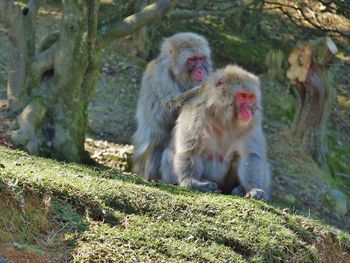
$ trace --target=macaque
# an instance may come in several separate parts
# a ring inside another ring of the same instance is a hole
[[[143,175],[149,180],[153,180],[160,179],[160,165],[163,152],[170,140],[172,130],[179,112],[183,104],[190,98],[199,94],[201,89],[201,85],[211,71],[211,52],[207,40],[203,37],[194,33],[178,33],[164,40],[159,56],[154,60],[149,63],[143,77],[136,111],[137,129],[133,137],[133,142],[135,146],[134,159],[134,171],[139,174]]]
[[[261,93],[259,81],[257,77],[237,66],[229,65],[223,69],[218,70],[205,81],[202,93],[188,101],[183,107],[176,122],[172,135],[172,140],[162,156],[161,173],[162,181],[205,192],[213,192],[217,191],[266,200],[269,196],[270,175],[266,155],[265,138],[262,129]]]

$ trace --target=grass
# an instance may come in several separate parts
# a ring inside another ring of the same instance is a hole
[[[169,185],[148,183],[137,177],[98,167],[90,167],[77,164],[67,164],[47,159],[30,156],[24,152],[0,148],[0,161],[4,167],[1,171],[1,210],[0,218],[4,218],[14,226],[29,226],[20,228],[7,229],[0,222],[0,233],[7,233],[8,237],[1,242],[17,241],[32,244],[32,250],[39,247],[47,258],[65,256],[76,262],[115,262],[122,261],[183,262],[187,261],[198,262],[318,262],[324,259],[322,244],[332,244],[331,253],[337,261],[350,260],[350,238],[347,234],[325,226],[316,221],[284,212],[267,203],[230,196],[211,194],[204,194]],[[44,243],[39,240],[51,240]],[[62,249],[57,250],[58,243]],[[12,215],[14,211],[18,218]]]
[[[50,261],[96,262],[141,261],[165,262],[350,262],[350,238],[348,234],[334,229],[318,221],[282,210],[271,203],[263,203],[231,196],[204,194],[160,183],[148,183],[137,177],[104,168],[61,163],[51,160],[31,156],[23,152],[0,148],[0,181],[0,262],[2,257],[15,262],[46,262]],[[212,49],[216,67],[229,63],[237,63],[256,73],[266,72],[265,57],[269,50],[282,50],[287,54],[303,34],[280,23],[277,17],[259,19],[259,25],[250,22],[251,17],[239,17],[234,14],[233,19],[209,18],[190,21],[176,21],[176,27],[163,21],[158,24],[161,30],[152,30],[152,34],[158,34],[151,43],[153,53],[148,54],[150,60],[159,52],[159,43],[162,37],[180,31],[194,31],[207,36]],[[309,157],[290,146],[286,138],[275,136],[269,146],[272,152],[274,177],[282,178],[275,191],[281,198],[291,192],[295,200],[289,209],[312,209],[316,211],[322,207],[320,186],[323,173]],[[262,81],[265,101],[266,130],[273,129],[272,133],[288,128],[294,116],[296,97],[287,83]],[[330,167],[332,174],[348,175],[349,150],[345,139],[332,132],[330,139]],[[348,90],[345,81],[337,81],[339,113],[343,120],[348,120]],[[40,14],[38,22],[54,31],[60,13],[50,11]],[[0,85],[6,87],[7,65],[0,64]],[[114,62],[121,58],[107,55],[106,65],[115,66]],[[119,100],[123,105],[130,106],[131,97],[122,95]],[[337,179],[347,192],[348,178],[341,181]],[[105,87],[110,86],[112,80],[105,78],[102,83]],[[144,65],[142,59],[131,63]],[[130,75],[128,69],[117,73]],[[347,71],[336,76],[348,76]],[[0,56],[5,58],[8,53],[2,52]],[[5,47],[8,43],[1,40]]]

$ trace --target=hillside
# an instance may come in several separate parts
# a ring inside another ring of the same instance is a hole
[[[125,175],[100,167],[91,167],[75,164],[67,164],[32,156],[20,151],[11,150],[0,147],[1,171],[0,192],[1,200],[0,257],[15,261],[44,262],[51,261],[108,262],[126,261],[179,262],[183,261],[204,262],[261,262],[265,261],[282,262],[350,262],[350,235],[321,224],[315,220],[291,214],[288,209],[281,210],[266,203],[229,196],[193,192],[162,184],[158,185],[147,183],[136,177]]]
[[[259,13],[243,7],[235,9],[228,17],[212,16],[174,20],[165,18],[130,37],[119,39],[103,49],[98,83],[95,96],[89,106],[89,119],[85,147],[97,164],[93,166],[70,164],[32,156],[12,147],[7,134],[14,126],[15,118],[6,113],[6,89],[9,67],[8,57],[9,43],[7,35],[0,24],[0,263],[6,258],[9,262],[119,262],[294,262],[350,262],[350,107],[350,38],[328,29],[337,26],[347,34],[350,23],[347,9],[336,10],[318,10],[323,6],[317,1],[303,1],[309,3],[315,14],[326,20],[325,30],[316,29],[302,19],[294,23],[277,9]],[[192,31],[204,35],[211,44],[215,69],[230,63],[236,63],[260,76],[264,103],[264,129],[267,139],[268,155],[272,173],[272,200],[266,203],[218,194],[204,194],[160,183],[149,183],[130,173],[133,149],[130,139],[135,129],[134,115],[137,95],[145,65],[157,55],[162,38],[181,31]],[[329,69],[337,96],[329,119],[327,135],[329,149],[326,168],[320,168],[306,150],[288,136],[298,100],[295,90],[285,77],[288,66],[287,58],[290,51],[301,43],[325,35],[331,36],[340,50]],[[40,38],[59,29],[60,8],[57,1],[45,1],[39,11],[36,34]],[[266,58],[268,54],[282,54],[276,77],[269,74],[271,70]],[[108,14],[119,8],[119,1],[103,1]],[[295,9],[290,16],[297,18],[299,14]]]

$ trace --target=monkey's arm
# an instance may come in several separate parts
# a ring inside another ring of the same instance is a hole
[[[167,103],[169,107],[177,109],[181,108],[189,99],[199,96],[203,91],[204,90],[204,86],[203,85],[199,85],[187,91],[186,91],[179,95],[175,97],[174,97]]]
[[[244,154],[242,156],[239,166],[238,174],[240,181],[246,192],[246,197],[251,197],[257,199],[261,199],[265,200],[268,199],[269,194],[270,174],[266,157],[266,151],[265,140],[264,136],[260,127],[259,126],[247,140],[245,144]]]
[[[201,134],[203,130],[204,120],[199,111],[199,109],[192,105],[187,104],[183,109],[177,121],[177,124],[175,128],[175,139],[174,144],[175,148],[174,155],[174,172],[180,185],[187,188],[198,190],[204,192],[212,192],[217,190],[218,188],[217,184],[213,182],[201,179],[204,169],[200,154]]]
[[[263,158],[256,153],[250,153],[247,157],[242,159],[242,162],[239,173],[240,173],[240,179],[241,177],[245,178],[241,180],[243,186],[246,192],[246,197],[251,197],[260,200],[267,200],[268,198],[267,187],[266,189],[265,183],[267,172]]]

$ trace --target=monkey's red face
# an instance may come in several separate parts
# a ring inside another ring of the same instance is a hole
[[[252,119],[253,115],[253,105],[254,105],[256,101],[256,97],[254,93],[250,92],[243,92],[241,91],[236,93],[236,101],[238,108],[238,116],[239,120],[244,122],[248,122]]]
[[[190,56],[186,61],[186,66],[188,69],[190,73],[192,80],[197,81],[199,82],[204,80],[207,77],[208,73],[206,66],[206,58],[203,56]]]

